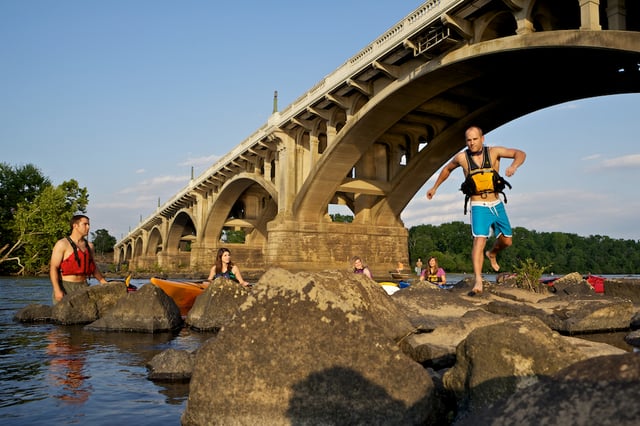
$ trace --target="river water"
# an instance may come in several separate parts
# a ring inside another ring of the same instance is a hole
[[[169,348],[192,350],[214,335],[208,333],[197,333],[184,329],[177,333],[128,333],[86,332],[79,326],[63,326],[51,324],[24,324],[13,321],[13,317],[18,310],[32,303],[51,305],[51,285],[48,278],[26,278],[0,277],[0,395],[0,418],[3,425],[159,425],[180,425],[180,417],[187,406],[188,383],[155,383],[147,379],[148,373],[146,365],[155,355]],[[133,280],[132,284],[139,286],[146,282]]]
[[[15,312],[31,303],[51,305],[51,286],[48,278],[24,278],[0,277],[0,401],[0,417],[3,425],[136,425],[178,425],[188,397],[188,383],[157,383],[149,380],[146,365],[155,355],[169,348],[195,350],[206,340],[213,337],[213,333],[201,333],[184,329],[177,333],[146,334],[142,333],[88,332],[81,326],[63,326],[51,324],[23,324],[13,320]],[[603,341],[632,351],[622,340],[626,332],[607,335]],[[131,283],[139,287],[148,281],[134,279]]]

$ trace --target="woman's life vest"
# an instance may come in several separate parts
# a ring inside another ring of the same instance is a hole
[[[220,272],[215,274],[214,279],[216,278],[223,277],[231,280],[237,283],[239,283],[239,281],[235,275],[232,271],[228,269],[228,270],[224,272]]]
[[[371,273],[368,267],[366,266],[364,266],[364,267],[360,269],[356,268],[353,268],[353,272],[356,274],[365,274],[365,271],[368,270],[369,270],[369,275],[371,275]]]
[[[507,203],[507,198],[504,192],[505,186],[511,189],[511,185],[492,168],[489,152],[489,148],[485,146],[483,149],[483,161],[480,167],[472,160],[471,153],[467,148],[466,153],[469,168],[469,172],[465,180],[461,185],[460,189],[465,195],[464,214],[466,214],[468,202],[471,196],[475,195],[479,195],[484,198],[489,193],[497,193],[503,195],[505,204]]]
[[[89,276],[93,275],[96,267],[92,257],[88,242],[85,242],[86,249],[85,251],[79,250],[77,246],[68,236],[67,238],[73,250],[73,254],[62,261],[60,265],[60,269],[62,276],[69,275],[82,275]]]
[[[436,283],[443,282],[442,277],[443,276],[437,275],[437,270],[435,274],[430,274],[429,270],[426,275],[427,282],[428,281],[434,283]]]

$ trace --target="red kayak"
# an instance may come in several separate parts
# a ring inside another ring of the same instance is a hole
[[[604,293],[604,283],[606,278],[600,276],[594,275],[589,274],[589,275],[583,277],[592,287],[596,293],[600,293],[600,294]],[[547,284],[550,288],[554,286],[554,282],[561,277],[555,277],[551,278],[539,279],[542,284]]]
[[[604,293],[604,286],[605,278],[603,277],[598,276],[594,275],[588,275],[586,278],[587,282],[593,287],[596,293]]]

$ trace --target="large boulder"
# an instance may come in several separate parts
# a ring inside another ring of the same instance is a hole
[[[422,364],[436,369],[450,367],[455,364],[457,346],[475,329],[488,325],[509,321],[509,318],[493,314],[480,309],[476,309],[464,313],[459,319],[437,327],[427,332],[415,333],[403,340],[402,345],[404,351],[416,361]]]
[[[52,310],[51,306],[47,305],[37,304],[31,304],[22,308],[14,314],[13,320],[27,323],[48,322],[52,322]]]
[[[635,352],[593,358],[575,363],[549,376],[544,376],[530,386],[517,389],[504,400],[492,405],[460,417],[454,424],[458,426],[495,425],[533,426],[542,425],[572,425],[583,426],[595,425],[636,426],[640,417],[640,385],[640,355]]]
[[[606,295],[609,296],[623,298],[629,300],[634,303],[640,305],[640,279],[622,278],[620,279],[607,279],[604,283],[604,290]]]
[[[410,287],[394,293],[391,297],[409,317],[417,331],[402,341],[403,350],[415,360],[425,366],[437,369],[453,366],[456,360],[456,348],[474,329],[495,323],[508,322],[527,316],[537,317],[550,328],[562,334],[578,335],[629,329],[630,320],[633,328],[633,317],[640,325],[640,316],[633,314],[635,308],[628,300],[593,293],[568,295],[563,292],[559,294],[537,293],[503,284],[485,283],[485,291],[481,297],[469,297],[467,293],[473,284],[464,279],[447,291],[433,285],[417,282]],[[590,347],[589,356],[598,356],[606,353],[606,347]],[[565,344],[573,344],[585,342],[564,337]],[[568,279],[577,282],[583,280],[581,275],[575,274]]]
[[[217,331],[225,325],[234,320],[241,305],[245,303],[248,297],[251,297],[252,291],[227,278],[216,278],[204,292],[197,297],[185,320],[186,325],[194,329],[202,331]]]
[[[153,333],[170,331],[181,328],[183,323],[179,308],[173,300],[160,288],[150,284],[146,284],[136,291],[130,293],[119,299],[114,307],[105,315],[85,327],[87,330],[98,331],[123,331]]]
[[[579,295],[593,294],[596,292],[593,288],[584,278],[579,272],[574,272],[561,277],[553,282],[553,286],[557,294],[562,295]]]
[[[413,332],[413,327],[379,284],[365,277],[342,271],[292,274],[282,269],[271,269],[265,273],[246,300],[238,309],[233,320],[222,327],[215,339],[210,339],[197,351],[187,406],[182,418],[182,425],[237,424],[425,424],[434,423],[434,385],[427,371],[401,351],[397,342]]]
[[[121,283],[108,283],[104,284],[94,285],[65,296],[62,300],[53,306],[51,315],[54,322],[67,325],[76,324],[85,324],[93,322],[111,310],[119,300],[127,295],[127,289],[125,285]]]
[[[518,389],[536,382],[540,376],[549,376],[576,362],[593,357],[593,344],[582,341],[583,345],[577,343],[578,339],[568,340],[552,330],[537,317],[526,317],[483,327],[474,330],[457,346],[455,366],[445,373],[443,379],[445,387],[456,394],[462,411],[473,410],[489,405],[511,394]],[[607,345],[600,345],[610,354],[620,354],[626,351]]]
[[[632,303],[627,300],[602,296],[593,293],[589,295],[554,296],[543,299],[534,304],[530,303],[516,303],[504,301],[493,301],[487,304],[486,310],[493,313],[509,317],[536,316],[544,322],[551,328],[563,334],[571,334],[605,332],[628,329],[635,309]]]

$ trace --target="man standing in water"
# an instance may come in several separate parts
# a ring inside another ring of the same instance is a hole
[[[90,229],[90,222],[88,217],[84,215],[74,215],[70,221],[71,229],[70,236],[58,240],[53,249],[50,262],[50,277],[53,292],[52,299],[54,304],[60,301],[67,294],[78,291],[88,286],[87,279],[93,276],[101,283],[108,283],[94,262],[95,255],[92,244],[86,239]]]
[[[475,284],[469,295],[481,294],[483,290],[482,268],[485,256],[489,259],[492,269],[497,272],[500,268],[497,259],[497,254],[512,244],[512,229],[504,205],[499,196],[507,183],[499,176],[500,158],[514,159],[505,172],[507,177],[513,176],[516,171],[525,161],[526,155],[523,151],[517,149],[501,147],[484,147],[484,136],[482,130],[475,125],[466,129],[465,136],[467,149],[456,154],[453,158],[442,170],[432,188],[428,190],[426,195],[429,200],[434,196],[437,189],[450,175],[455,168],[462,167],[466,179],[461,188],[471,202],[471,227],[473,238],[473,246],[471,255],[475,278]],[[484,251],[488,239],[492,228],[496,237],[495,245],[490,250]]]

